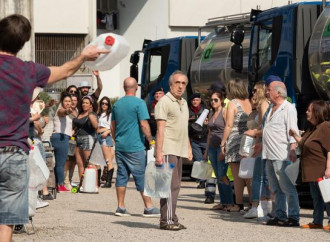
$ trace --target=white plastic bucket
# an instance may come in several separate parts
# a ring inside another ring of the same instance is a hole
[[[89,68],[93,70],[105,71],[112,69],[116,65],[124,58],[126,57],[128,53],[130,48],[129,44],[126,39],[122,36],[111,33],[106,33],[100,35],[92,41],[89,45],[96,45],[99,49],[103,49],[110,50],[110,53],[105,54],[101,54],[95,61],[88,61],[84,64]]]
[[[324,179],[320,178],[316,181],[318,181],[318,183],[324,202],[325,203],[330,202],[330,179]]]

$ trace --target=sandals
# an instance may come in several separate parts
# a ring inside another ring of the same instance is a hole
[[[225,211],[230,212],[240,212],[243,208],[240,206],[236,204],[231,206],[230,206],[225,209]]]
[[[165,225],[160,227],[161,230],[167,230],[174,231],[178,231],[182,229],[178,224],[167,224]]]
[[[223,204],[218,204],[214,206],[210,209],[213,210],[225,210],[227,206]]]

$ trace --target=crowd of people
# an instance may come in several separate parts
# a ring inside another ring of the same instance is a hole
[[[330,204],[324,202],[316,181],[320,177],[330,178],[330,140],[329,103],[318,99],[310,104],[306,113],[309,126],[302,137],[298,129],[296,108],[287,99],[286,87],[279,76],[271,75],[263,82],[256,83],[250,97],[247,83],[240,79],[231,79],[225,87],[222,83],[213,84],[207,97],[195,92],[187,101],[183,98],[189,79],[182,71],[175,71],[169,78],[169,90],[166,94],[161,87],[153,93],[153,101],[148,108],[145,101],[136,97],[138,86],[137,82],[132,76],[125,79],[123,85],[125,96],[121,98],[111,107],[110,99],[104,95],[98,102],[102,89],[102,83],[98,71],[92,71],[98,82],[97,90],[90,95],[90,85],[83,80],[78,87],[71,85],[61,94],[60,101],[54,116],[54,128],[50,140],[54,149],[56,186],[59,192],[70,191],[74,167],[78,165],[78,174],[82,177],[85,166],[97,141],[101,147],[102,153],[107,164],[104,168],[105,187],[111,187],[111,182],[114,172],[113,157],[115,156],[117,165],[116,180],[117,206],[115,216],[131,216],[125,205],[126,187],[131,173],[144,204],[143,217],[160,217],[160,229],[176,231],[187,228],[179,220],[176,211],[182,176],[182,164],[185,160],[205,162],[210,160],[216,177],[198,181],[198,188],[205,188],[205,203],[214,203],[217,185],[220,202],[211,209],[232,212],[246,211],[244,218],[259,218],[267,225],[298,227],[300,215],[298,195],[295,185],[285,171],[288,166],[297,161],[296,150],[298,145],[301,150],[302,181],[309,183],[314,206],[313,221],[301,228],[330,230],[330,218],[327,225],[323,226],[324,208],[330,216]],[[31,26],[29,21],[21,15],[12,15],[0,20],[0,80],[3,86],[0,97],[0,201],[0,241],[11,241],[13,225],[28,223],[28,158],[29,148],[28,137],[38,144],[44,127],[47,123],[47,118],[29,113],[30,103],[36,101],[38,94],[31,98],[36,87],[44,87],[71,75],[87,60],[95,60],[99,54],[108,52],[92,46],[86,48],[78,57],[58,67],[48,67],[30,62],[24,62],[15,56],[31,36]],[[146,145],[155,149],[155,166],[166,166],[173,163],[170,197],[160,199],[160,209],[156,208],[151,199],[143,193],[146,164]],[[239,174],[240,163],[243,158],[239,151],[242,138],[245,135],[255,138],[254,152],[255,162],[252,179],[241,178]],[[193,124],[207,107],[211,111],[198,132],[193,128]],[[73,136],[76,142],[76,147],[72,156],[68,156],[69,152],[69,143]],[[53,199],[45,186],[41,193],[41,199],[46,200]],[[249,204],[244,204],[243,195],[246,186],[249,196]],[[98,185],[101,185],[101,167],[97,167],[98,171]]]

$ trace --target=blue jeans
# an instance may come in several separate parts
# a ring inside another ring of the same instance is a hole
[[[294,186],[285,172],[286,167],[292,163],[286,160],[285,161],[277,160],[267,160],[267,172],[270,185],[273,192],[275,196],[275,204],[276,208],[275,212],[275,216],[281,220],[286,220],[288,217],[298,221],[300,216],[299,214],[300,210],[299,205],[298,194],[295,186]],[[286,203],[288,203],[288,215],[287,212],[287,207]]]
[[[193,140],[191,140],[191,145],[192,149],[193,159],[195,161],[202,161],[203,159],[203,155],[205,151],[206,147],[206,143],[204,142],[197,142]]]
[[[137,191],[144,191],[144,183],[146,164],[146,154],[145,150],[134,152],[125,152],[116,150],[115,155],[117,164],[117,168],[116,187],[126,187],[131,173],[133,177],[135,182]]]
[[[16,148],[2,147],[0,150],[0,224],[9,225],[19,224],[23,224],[28,223],[29,219],[28,208],[29,204],[28,199],[29,169],[28,160],[28,156],[22,149],[15,147]]]
[[[324,213],[324,208],[326,208],[326,210],[328,217],[328,224],[330,224],[330,203],[324,203],[319,187],[317,182],[311,182],[309,183],[310,187],[310,191],[313,199],[314,212],[313,210],[313,223],[315,224],[319,224],[323,225]]]
[[[266,160],[264,160],[259,156],[255,158],[255,163],[254,170],[252,180],[252,202],[259,202],[261,197],[267,198],[267,199],[271,198],[270,192],[268,187],[269,187],[268,179],[266,171]]]
[[[55,169],[54,167],[55,172],[55,176],[57,185],[63,185],[64,183],[64,168],[66,160],[68,155],[69,143],[70,136],[60,133],[53,133],[50,139],[51,142],[54,149],[55,163]]]
[[[209,147],[208,154],[217,179],[220,198],[220,202],[223,204],[232,204],[234,203],[233,199],[233,195],[231,185],[227,185],[223,183],[220,179],[222,178],[220,177],[226,176],[228,168],[228,165],[224,160],[219,162],[220,148],[215,148]]]

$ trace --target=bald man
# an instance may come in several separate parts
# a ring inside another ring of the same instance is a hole
[[[263,128],[263,136],[262,143],[263,147],[262,154],[262,158],[266,160],[266,169],[270,185],[275,197],[275,217],[264,224],[269,225],[275,225],[280,226],[295,227],[299,226],[299,205],[298,194],[295,185],[291,181],[285,171],[286,167],[296,160],[296,152],[295,154],[296,144],[294,138],[289,135],[290,128],[298,132],[297,121],[297,113],[295,107],[286,100],[287,94],[287,90],[285,85],[278,76],[267,87],[266,94],[271,102],[271,110],[266,114],[265,121]]]
[[[124,86],[125,96],[118,100],[114,105],[112,111],[112,135],[115,139],[115,153],[117,165],[116,189],[117,195],[118,207],[115,213],[116,216],[131,216],[126,209],[124,201],[125,197],[127,183],[131,173],[134,179],[137,191],[139,191],[142,197],[145,206],[143,216],[148,217],[160,217],[160,211],[153,206],[151,199],[143,194],[144,188],[144,179],[146,163],[146,156],[144,143],[145,137],[149,141],[150,145],[154,145],[151,134],[148,122],[149,116],[146,104],[143,100],[135,97],[138,86],[137,81],[133,78],[129,77],[124,80]]]

